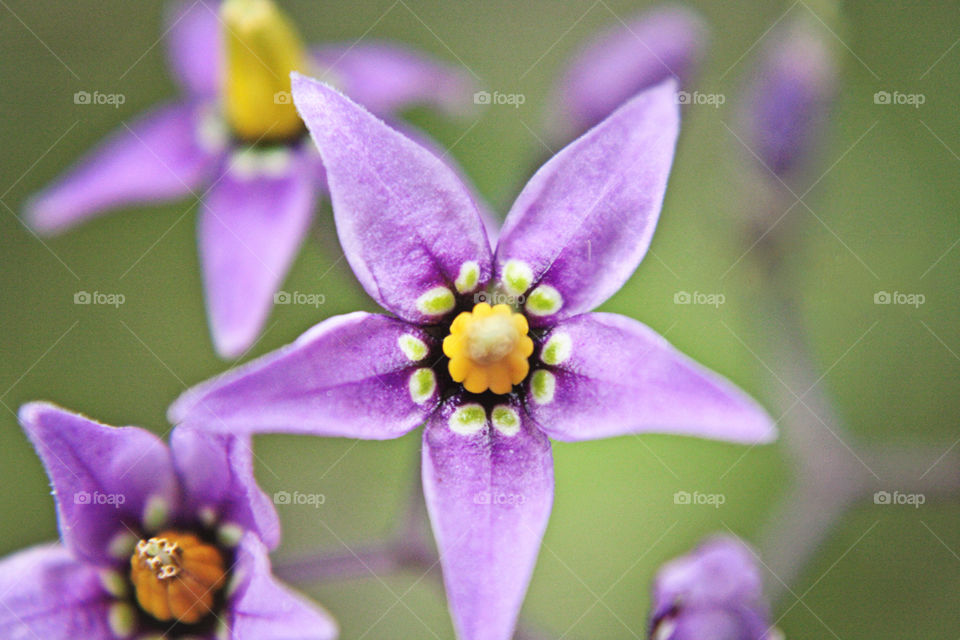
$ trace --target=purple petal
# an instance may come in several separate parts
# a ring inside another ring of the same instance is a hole
[[[270,168],[246,167],[243,154],[234,160],[205,199],[199,221],[199,241],[208,312],[215,346],[221,356],[231,358],[240,356],[253,344],[263,327],[274,304],[274,296],[284,279],[308,231],[316,199],[316,180],[315,159],[302,152],[278,150],[270,156],[252,151],[243,152],[250,158],[273,158],[280,166]]]
[[[188,104],[174,104],[155,109],[133,123],[116,131],[102,144],[86,156],[72,169],[52,185],[33,197],[28,206],[27,216],[31,226],[44,234],[58,232],[115,208],[181,198],[192,192],[209,179],[219,156],[210,145],[201,141],[201,107]]]
[[[186,427],[177,427],[171,435],[170,444],[174,464],[184,490],[184,509],[196,515],[203,509],[212,508],[220,521],[241,525],[242,529],[254,531],[268,548],[273,549],[280,543],[280,522],[272,501],[258,486],[254,477],[252,443],[250,438],[210,434]]]
[[[178,488],[169,450],[161,440],[146,430],[135,427],[110,427],[47,403],[30,403],[20,408],[19,419],[38,453],[51,481],[56,500],[60,532],[65,543],[78,557],[100,564],[111,564],[117,560],[107,550],[114,536],[140,524],[145,516],[146,507],[158,504],[160,499],[170,508],[177,508]]]
[[[108,622],[108,612],[112,599],[101,586],[98,569],[77,559],[62,545],[40,545],[18,552],[0,560],[0,637],[12,640],[66,640],[76,638],[87,640],[111,640],[115,639]]]
[[[637,321],[616,314],[589,313],[561,322],[547,335],[543,357],[558,364],[542,375],[552,379],[538,402],[535,393],[529,407],[532,416],[551,437],[560,440],[584,440],[647,432],[676,433],[746,443],[759,443],[774,440],[776,432],[771,419],[759,405],[728,381],[709,371],[677,351],[662,337]],[[530,384],[538,381],[538,374],[533,373]]]
[[[455,397],[431,418],[424,431],[423,466],[424,493],[440,554],[449,605],[459,640],[507,640],[511,637],[538,554],[551,509],[553,493],[553,471],[550,446],[546,437],[525,418],[517,406],[503,405],[498,411],[512,411],[512,428],[494,427],[490,421],[474,421],[463,411],[476,412],[481,405],[465,405]]]
[[[412,361],[400,346],[402,341],[414,339],[425,345],[433,345],[433,339],[418,328],[389,317],[358,312],[331,318],[314,327],[288,346],[189,390],[172,405],[168,413],[171,423],[182,423],[208,431],[242,434],[269,432],[301,433],[367,439],[385,439],[399,437],[419,425],[436,404],[436,389],[414,399],[411,389],[420,364],[428,366],[433,362],[431,356],[422,356],[422,362]]]
[[[217,15],[219,2],[211,0],[182,0],[173,5],[168,18],[169,29],[167,34],[169,63],[184,91],[193,96],[212,97],[218,93],[221,87],[221,71],[223,67],[221,39],[221,24]]]
[[[691,76],[701,57],[707,40],[707,28],[700,16],[686,7],[662,6],[642,14],[626,23],[619,22],[593,39],[571,62],[560,83],[554,102],[558,110],[553,125],[559,139],[569,139],[597,124],[634,95],[671,77],[682,83]]]
[[[546,292],[557,303],[538,314],[558,319],[592,309],[617,291],[630,276],[648,249],[661,209],[679,127],[678,106],[675,97],[675,83],[668,81],[635,97],[592,130],[557,154],[534,175],[517,199],[507,217],[496,253],[497,273],[504,274],[504,266],[515,260],[528,275],[523,279],[532,283],[527,306],[528,311],[540,292]],[[514,288],[513,293],[525,293]]]
[[[256,536],[247,533],[242,540],[237,550],[235,577],[238,581],[238,586],[228,605],[228,622],[231,640],[332,640],[338,636],[337,624],[329,614],[318,605],[291,590],[275,579],[271,572],[267,550]]]
[[[472,196],[453,170],[427,150],[406,138],[330,87],[294,73],[293,92],[295,102],[320,151],[326,171],[339,237],[348,261],[366,291],[387,309],[412,322],[433,322],[453,309],[452,293],[463,270],[471,265],[476,274],[470,287],[457,292],[467,294],[482,286],[490,277],[490,249]],[[450,305],[432,305],[427,302],[442,290]]]
[[[326,45],[314,51],[314,57],[320,66],[316,73],[324,78],[329,78],[353,100],[381,118],[413,105],[424,104],[434,106],[455,114],[468,109],[474,86],[469,77],[460,68],[440,62],[401,46],[384,42],[367,44]]]

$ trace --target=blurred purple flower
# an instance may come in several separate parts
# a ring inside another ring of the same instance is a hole
[[[285,432],[367,439],[397,438],[423,423],[423,487],[442,563],[449,603],[458,636],[464,640],[504,640],[510,637],[534,566],[552,504],[553,470],[549,438],[572,441],[654,431],[688,434],[744,442],[765,442],[776,436],[768,415],[739,389],[683,356],[649,328],[621,315],[587,312],[615,293],[638,265],[650,242],[665,192],[679,124],[674,82],[667,82],[634,98],[586,135],[556,155],[531,179],[508,215],[495,251],[491,248],[470,194],[452,170],[430,153],[327,85],[295,74],[293,97],[320,151],[327,172],[339,236],[350,265],[367,292],[397,318],[360,312],[328,319],[285,348],[188,391],[169,409],[172,422],[228,433]]]
[[[829,49],[814,26],[803,19],[783,26],[768,36],[769,41],[748,91],[743,117],[745,130],[748,134],[748,144],[767,168],[782,178],[802,167],[821,139],[836,88],[836,69]]]
[[[155,634],[168,638],[228,638],[236,640],[312,640],[337,637],[337,626],[326,612],[273,579],[267,553],[280,542],[279,520],[271,502],[254,483],[249,439],[210,434],[187,428],[174,429],[169,448],[153,434],[136,427],[112,428],[49,404],[35,403],[22,407],[19,419],[43,462],[53,487],[62,543],[35,546],[0,560],[0,637],[54,640],[109,640]]]
[[[698,14],[689,8],[665,5],[644,12],[625,23],[621,21],[592,39],[568,64],[553,98],[549,126],[555,139],[568,140],[584,132],[601,121],[632,96],[673,76],[682,84],[689,80],[700,60],[708,38],[706,26]]]
[[[660,569],[653,586],[653,607],[650,630],[650,640],[772,640],[778,636],[769,626],[769,615],[762,593],[762,578],[753,553],[743,542],[728,536],[719,536],[703,543],[688,555],[670,561]]]
[[[185,94],[183,100],[158,107],[117,132],[58,181],[34,197],[28,205],[27,218],[32,227],[41,233],[56,233],[115,208],[182,198],[192,194],[203,201],[198,223],[199,247],[211,333],[219,355],[236,358],[250,346],[262,330],[275,296],[306,235],[317,200],[326,190],[322,165],[301,130],[280,139],[244,139],[232,131],[222,109],[225,71],[224,40],[216,1],[185,0],[172,12],[168,37],[170,65]],[[327,45],[311,51],[311,68],[327,72],[347,94],[383,117],[416,103],[426,103],[451,111],[461,108],[470,94],[470,84],[460,71],[391,44]],[[270,96],[272,100],[290,100],[289,93]]]

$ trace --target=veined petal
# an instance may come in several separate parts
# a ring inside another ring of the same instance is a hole
[[[404,108],[420,104],[430,105],[452,113],[462,112],[470,106],[473,84],[462,69],[425,56],[405,47],[385,42],[361,44],[326,45],[314,50],[314,57],[319,65],[318,73],[322,77],[331,76],[346,95],[380,117],[386,117]]]
[[[558,110],[552,127],[561,139],[576,136],[598,123],[634,95],[671,77],[677,78],[681,83],[689,77],[702,56],[707,39],[707,28],[700,16],[687,7],[667,5],[648,10],[624,23],[619,21],[593,39],[571,62],[561,80],[554,103]]]
[[[638,95],[593,129],[554,156],[532,178],[516,200],[505,221],[496,253],[497,277],[509,276],[511,266],[528,274],[523,280],[526,289],[512,293],[528,295],[527,309],[534,302],[535,317],[558,319],[575,315],[599,305],[621,287],[646,253],[661,209],[679,127],[679,116],[674,83],[671,79]]]
[[[237,434],[282,432],[369,439],[385,439],[398,437],[418,426],[437,403],[436,379],[430,388],[430,375],[422,375],[428,345],[433,340],[416,327],[389,317],[359,312],[331,318],[312,328],[292,344],[185,392],[171,407],[168,415],[172,423],[181,423],[208,431]],[[406,347],[411,339],[423,346],[423,356]]]
[[[34,229],[44,233],[59,232],[114,208],[180,198],[194,191],[210,178],[220,153],[209,140],[205,142],[201,130],[203,119],[202,108],[193,104],[175,104],[161,107],[151,111],[131,124],[115,131],[106,141],[79,161],[74,167],[50,186],[33,197],[27,206],[27,220]]]
[[[78,559],[61,545],[39,545],[13,554],[0,560],[0,637],[11,639],[65,640],[69,638],[80,638],[92,640],[114,640],[115,636],[110,629],[108,614],[112,599],[102,586],[97,568]]]
[[[217,15],[219,2],[212,0],[182,0],[173,4],[168,16],[167,49],[170,65],[177,80],[188,94],[203,97],[214,97],[221,89],[222,51],[221,24]]]
[[[284,279],[308,231],[316,199],[316,160],[304,152],[279,149],[271,151],[246,150],[229,162],[222,176],[205,199],[199,219],[199,245],[211,331],[218,354],[228,358],[238,357],[253,344],[263,327],[274,304],[274,296]]]
[[[280,543],[280,522],[272,500],[259,488],[254,477],[252,459],[252,443],[250,438],[207,433],[187,427],[178,427],[171,433],[170,444],[174,464],[184,490],[184,510],[192,514],[202,514],[205,509],[212,509],[219,522],[236,524],[247,530],[254,531],[268,548],[273,549]]]
[[[271,573],[267,550],[255,535],[247,533],[238,547],[235,571],[238,586],[228,605],[227,618],[231,640],[259,640],[276,638],[286,640],[334,640],[338,634],[337,624],[329,614],[319,606],[277,581]]]
[[[507,640],[511,637],[536,561],[553,502],[553,467],[549,441],[525,416],[517,404],[503,404],[486,415],[483,408],[454,397],[429,420],[424,432],[423,463],[424,492],[440,556],[450,610],[460,640]]]
[[[534,388],[529,413],[550,437],[560,440],[584,440],[647,432],[675,433],[745,443],[767,443],[777,437],[773,421],[758,404],[728,381],[711,372],[677,351],[662,337],[637,321],[616,314],[589,313],[558,323],[546,338],[547,345],[556,336],[562,336],[564,356],[559,364],[540,369],[536,364],[530,381],[538,382],[538,368],[551,382],[549,392],[538,394]]]
[[[30,403],[20,408],[20,422],[37,451],[49,476],[56,501],[60,532],[65,544],[79,557],[100,565],[116,563],[117,558],[110,553],[109,547],[115,536],[139,525],[148,519],[150,509],[166,506],[168,510],[177,508],[179,500],[177,482],[168,448],[161,440],[146,430],[135,427],[110,427],[47,403]]]
[[[470,192],[444,162],[333,89],[317,81],[295,74],[293,82],[294,100],[319,149],[326,172],[340,241],[352,269],[368,293],[387,309],[412,322],[435,322],[455,309],[456,280],[466,264],[478,270],[474,288],[482,287],[490,277],[490,248]]]

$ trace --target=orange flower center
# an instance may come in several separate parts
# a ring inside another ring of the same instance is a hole
[[[482,393],[488,389],[497,394],[508,394],[514,385],[523,381],[529,372],[528,360],[534,349],[533,340],[528,336],[529,328],[526,318],[522,314],[514,313],[508,305],[500,304],[492,307],[484,301],[475,305],[473,312],[461,312],[450,326],[450,334],[443,340],[443,351],[450,358],[448,369],[454,381],[462,383],[465,389],[472,393]]]

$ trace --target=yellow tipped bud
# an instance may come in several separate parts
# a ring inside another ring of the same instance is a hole
[[[226,52],[226,69],[223,91],[223,106],[227,120],[236,136],[247,141],[278,141],[299,135],[304,126],[295,109],[290,92],[290,72],[296,71],[306,72],[307,52],[294,26],[271,0],[225,0],[221,6],[220,13],[223,23]]]

